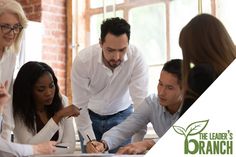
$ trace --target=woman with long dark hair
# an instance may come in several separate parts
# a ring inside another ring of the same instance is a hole
[[[79,110],[76,106],[72,105],[67,106],[67,103],[60,94],[57,79],[51,67],[44,63],[40,62],[29,62],[24,64],[19,71],[13,86],[13,111],[15,122],[15,127],[14,132],[17,142],[22,143],[33,144],[40,143],[40,142],[53,140],[58,142],[60,146],[61,145],[65,146],[65,148],[57,148],[55,153],[72,153],[75,148],[75,135],[74,128],[72,122],[71,116],[79,116]]]
[[[55,141],[50,141],[32,145],[22,144],[13,143],[9,141],[2,139],[1,135],[0,137],[0,155],[1,157],[22,156],[26,156],[40,154],[50,154],[54,152],[55,151],[55,147],[54,147],[56,143]],[[5,106],[10,99],[10,95],[7,90],[8,85],[8,81],[7,80],[4,84],[0,83],[0,135],[2,132],[2,126],[3,116],[2,116],[4,109]]]

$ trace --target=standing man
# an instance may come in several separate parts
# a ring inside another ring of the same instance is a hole
[[[83,144],[85,145],[89,142],[89,138],[92,140],[100,140],[104,132],[124,121],[133,111],[132,103],[135,106],[139,105],[147,95],[148,91],[148,68],[141,54],[136,47],[129,45],[130,35],[130,25],[123,19],[117,17],[115,18],[111,18],[104,21],[101,26],[101,34],[99,44],[91,46],[81,51],[74,61],[72,69],[72,84],[73,104],[77,105],[80,108],[82,108],[80,116],[76,120],[78,129],[84,140]],[[130,142],[130,137],[126,142],[120,145],[126,144]],[[116,152],[115,148],[109,152]],[[82,146],[82,151],[85,152],[84,149]]]
[[[182,60],[178,59],[174,59],[165,63],[163,68],[161,72],[159,82],[157,88],[159,95],[153,94],[147,97],[143,102],[125,121],[106,132],[103,136],[101,142],[95,141],[89,142],[87,146],[87,151],[91,153],[103,152],[107,150],[112,149],[124,141],[128,137],[137,131],[141,129],[145,125],[151,122],[156,133],[158,137],[162,137],[165,133],[175,122],[179,117],[181,109],[182,103],[182,97],[181,82],[182,78],[181,73],[181,68]],[[145,140],[133,143],[119,149],[117,153],[124,154],[142,154],[149,150],[154,145],[156,141],[151,139],[152,140]]]

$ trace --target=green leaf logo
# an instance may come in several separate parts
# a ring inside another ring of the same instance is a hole
[[[177,126],[173,126],[173,128],[177,133],[181,135],[185,135],[185,129],[183,127]]]
[[[202,120],[204,121],[199,121],[192,123],[187,127],[186,132],[187,136],[190,135],[194,135],[198,134],[203,131],[208,123],[209,120]]]
[[[201,133],[205,128],[207,125],[209,121],[210,120],[205,120],[201,121],[197,121],[192,123],[185,129],[183,127],[177,126],[173,126],[173,128],[177,134],[183,135],[185,136],[184,145],[184,153],[187,154],[193,154],[195,153],[197,149],[195,149],[192,151],[190,151],[189,146],[189,144],[188,137],[191,136]],[[193,141],[195,140],[189,140],[194,143]]]
[[[209,121],[210,120],[202,120],[204,121],[199,121],[192,123],[185,129],[183,127],[177,126],[173,126],[173,128],[175,131],[177,133],[181,135],[183,135],[187,138],[189,136],[195,135],[198,134],[204,130],[207,125]]]

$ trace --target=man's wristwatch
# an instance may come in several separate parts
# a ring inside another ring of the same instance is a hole
[[[99,141],[103,144],[104,150],[105,151],[109,150],[108,149],[108,146],[106,141],[103,140]]]

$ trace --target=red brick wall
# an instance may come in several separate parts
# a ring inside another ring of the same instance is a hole
[[[65,86],[66,80],[65,78],[66,74],[65,69],[66,71],[66,0],[16,0],[19,1],[22,5],[24,10],[29,20],[35,21],[42,22],[42,23],[44,27],[44,32],[42,44],[43,44],[42,53],[42,57],[43,61],[50,65],[53,68],[56,75],[58,79],[60,88],[63,94],[64,93],[65,95]]]
[[[34,21],[40,22],[41,20],[41,0],[16,0],[20,3],[21,3],[22,6],[29,20]]]

